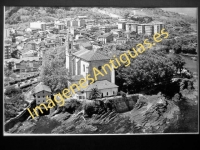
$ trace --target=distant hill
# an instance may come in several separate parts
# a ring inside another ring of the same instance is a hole
[[[6,7],[5,10],[5,23],[8,24],[12,24],[25,23],[27,22],[39,20],[44,21],[53,21],[59,18],[65,18],[68,16],[82,15],[86,15],[92,18],[99,16],[102,18],[106,16],[116,17],[117,16],[125,17],[129,16],[150,17],[154,19],[152,20],[156,20],[164,22],[167,24],[178,25],[182,22],[182,24],[193,24],[197,22],[195,18],[185,15],[173,12],[165,11],[159,8],[108,8],[98,7],[92,8],[82,7],[84,8],[78,7],[26,7]]]

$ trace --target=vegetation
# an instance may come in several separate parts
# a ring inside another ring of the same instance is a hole
[[[14,95],[19,94],[21,93],[21,89],[19,88],[15,88],[15,86],[9,86],[8,88],[7,86],[5,93],[4,94],[9,97],[13,97]]]
[[[4,67],[4,75],[7,77],[11,77],[9,76],[14,73],[13,72],[10,68],[12,67],[11,64],[12,63],[9,63],[10,65],[7,66],[9,67],[5,66]]]
[[[101,96],[101,94],[99,90],[97,89],[99,88],[94,88],[91,90],[90,97],[91,101],[92,99],[96,100],[97,98]]]
[[[9,120],[9,119],[14,117],[18,115],[19,113],[20,112],[28,106],[28,101],[27,103],[24,99],[24,97],[20,91],[20,93],[16,92],[14,93],[13,91],[12,95],[13,96],[9,98],[9,97],[4,96],[4,107],[5,111],[4,112],[5,116],[5,120]]]
[[[62,90],[67,87],[68,83],[69,76],[65,65],[65,48],[64,46],[53,49],[49,49],[46,53],[44,59],[44,65],[42,65],[41,74],[41,81],[45,83],[44,84],[49,86],[53,92],[57,92]]]
[[[173,63],[172,59],[168,58],[166,55],[159,51],[155,51],[154,50],[143,53],[141,56],[140,54],[136,59],[131,59],[131,63],[129,67],[122,66],[117,69],[116,72],[116,83],[118,83],[119,89],[125,92],[133,93],[140,92],[146,89],[150,89],[160,84],[165,84],[163,85],[170,83],[171,80],[176,72],[176,67]]]
[[[183,69],[183,66],[186,64],[184,60],[183,60],[181,56],[177,55],[175,56],[174,56],[172,60],[173,60],[173,64],[176,68],[176,74],[179,70],[180,73],[180,75]]]

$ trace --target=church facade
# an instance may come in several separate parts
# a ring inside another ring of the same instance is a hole
[[[66,40],[65,39],[66,51],[66,68],[71,76],[71,80],[69,81],[69,85],[73,83],[78,83],[78,82],[81,78],[85,78],[88,74],[92,75],[89,77],[93,78],[94,76],[93,69],[94,67],[98,69],[100,71],[102,71],[102,66],[107,63],[108,63],[110,59],[109,57],[98,52],[98,50],[96,49],[89,50],[83,47],[77,49],[73,46],[74,42],[73,37],[72,35],[68,34]],[[99,89],[99,91],[104,94],[100,97],[111,96],[116,95],[118,90],[118,86],[116,85],[115,84],[115,72],[113,68],[111,72],[108,68],[107,73],[106,75],[105,73],[103,77],[99,75],[96,81],[95,82],[95,87]],[[89,81],[87,81],[87,85],[88,85],[87,89],[86,89],[81,92],[80,91],[75,94],[74,98],[82,99],[89,98],[89,94],[93,85],[89,85]]]

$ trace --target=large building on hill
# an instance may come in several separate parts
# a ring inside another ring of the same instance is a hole
[[[130,31],[134,31],[138,34],[141,34],[152,35],[156,33],[160,33],[160,32],[164,27],[165,29],[165,24],[162,22],[156,21],[152,21],[148,23],[141,23],[130,21],[120,21],[119,19],[118,25],[118,29],[123,30]]]
[[[102,71],[102,66],[107,63],[108,63],[110,59],[109,57],[98,52],[98,50],[93,50],[95,49],[90,50],[86,49],[82,46],[81,49],[77,50],[73,47],[73,37],[68,35],[66,41],[66,67],[68,71],[71,75],[72,80],[68,84],[77,83],[81,78],[85,78],[88,74],[92,75],[89,77],[93,78],[94,76],[93,69],[94,67],[98,69],[100,71]],[[98,76],[98,78],[96,82],[95,81],[96,86],[100,91],[101,92],[104,92],[103,96],[109,96],[116,95],[117,93],[118,86],[115,85],[115,72],[113,68],[111,72],[108,68],[107,74],[104,74],[104,76]],[[105,84],[104,91],[102,91],[103,89],[100,89],[100,84],[102,88],[103,82],[107,82],[105,83],[113,86],[108,86],[111,88],[109,88]],[[91,89],[89,83],[90,82],[87,82],[88,86],[88,90],[87,93],[89,93]],[[86,96],[80,97],[83,99],[88,98],[88,95],[84,95]],[[77,95],[78,98],[81,95]],[[79,93],[78,91],[76,94]],[[80,94],[83,95],[83,93]],[[105,94],[108,93],[110,94]]]

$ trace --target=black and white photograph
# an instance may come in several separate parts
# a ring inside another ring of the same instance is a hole
[[[132,135],[173,134],[198,134],[199,79],[198,64],[198,7],[111,7],[62,7],[4,6],[3,45],[3,121],[4,136],[29,135],[47,135],[51,136],[60,135]]]

